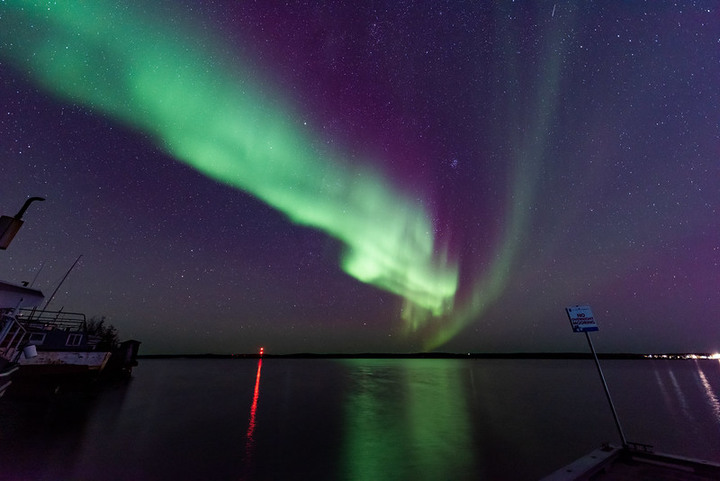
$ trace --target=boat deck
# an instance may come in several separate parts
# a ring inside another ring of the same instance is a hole
[[[704,461],[663,454],[655,453],[643,445],[632,446],[624,448],[609,446],[605,446],[585,456],[547,476],[541,481],[635,481],[639,480],[666,481],[707,481],[720,480],[720,465]]]

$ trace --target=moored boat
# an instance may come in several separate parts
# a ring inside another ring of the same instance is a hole
[[[96,376],[102,372],[111,356],[113,346],[94,335],[88,329],[88,323],[84,314],[70,312],[21,309],[17,316],[17,320],[27,332],[27,344],[30,349],[36,351],[36,355],[32,357],[20,356],[19,361],[21,368],[20,376],[79,375]]]
[[[23,326],[17,319],[18,308],[25,306],[36,306],[44,299],[43,292],[20,285],[0,281],[0,398],[12,383],[12,379],[19,370],[18,359],[23,356],[23,351],[26,346],[26,338],[27,332]],[[28,350],[27,357],[32,355]]]

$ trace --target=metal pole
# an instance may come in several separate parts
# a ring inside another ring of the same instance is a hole
[[[616,426],[621,438],[623,448],[627,448],[627,442],[623,431],[616,411],[603,373],[596,353],[588,331],[585,331],[586,336],[594,358],[596,366],[602,382],[606,396],[610,406]]]
[[[82,255],[80,255],[65,274],[59,284],[53,292],[49,299],[47,301],[45,305],[42,310],[45,311],[57,292],[68,276],[72,270],[79,261],[81,259]]]

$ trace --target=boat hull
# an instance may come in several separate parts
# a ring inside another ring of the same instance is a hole
[[[111,355],[109,351],[38,351],[35,357],[27,359],[22,356],[19,362],[21,368],[19,374],[24,377],[29,375],[70,374],[98,374],[103,370]]]
[[[0,374],[0,397],[2,397],[8,389],[12,383],[12,378],[15,373],[19,370],[19,366],[13,364],[5,367]]]

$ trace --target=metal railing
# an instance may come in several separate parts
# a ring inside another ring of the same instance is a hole
[[[27,335],[27,331],[22,324],[17,321],[16,317],[12,315],[12,311],[4,311],[1,316],[2,321],[0,324],[0,356],[13,363],[17,354]]]
[[[48,311],[32,309],[19,309],[17,317],[17,321],[23,324],[27,329],[34,330],[47,330],[58,329],[70,332],[77,331],[85,331],[87,327],[86,316],[81,313],[77,313],[58,311]]]

